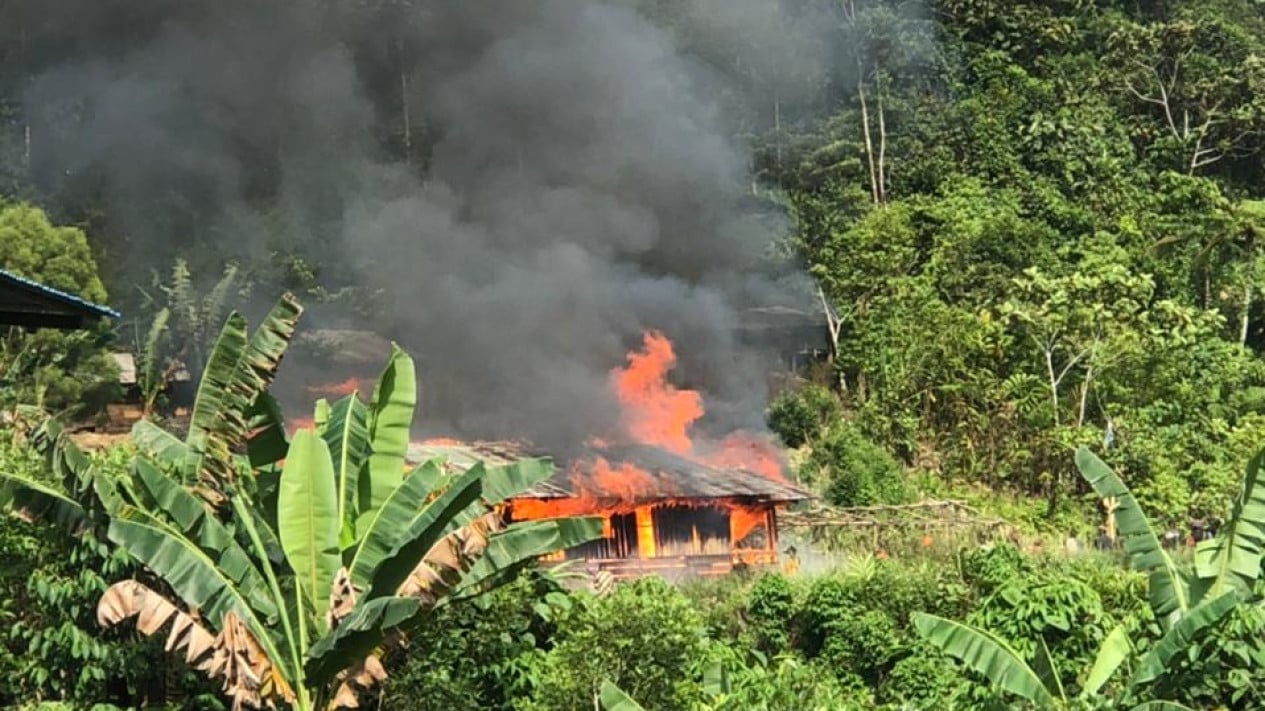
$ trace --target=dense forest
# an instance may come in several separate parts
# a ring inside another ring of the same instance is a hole
[[[426,0],[0,2],[0,268],[123,310],[127,318],[81,334],[8,332],[0,340],[0,471],[36,472],[45,466],[24,442],[30,406],[87,422],[118,394],[109,350],[135,351],[147,414],[159,409],[162,372],[177,360],[200,372],[230,307],[260,318],[283,290],[299,296],[311,326],[373,330],[417,353],[423,425],[443,434],[570,441],[605,422],[603,379],[645,329],[664,329],[679,345],[681,376],[710,399],[704,427],[766,429],[785,447],[793,479],[832,506],[902,505],[925,499],[965,499],[1033,537],[1093,539],[1102,520],[1101,490],[1075,452],[1092,448],[1136,497],[1132,530],[1188,530],[1190,520],[1250,520],[1256,469],[1246,466],[1265,441],[1265,12],[1261,0],[924,0],[657,0],[511,3],[495,10]],[[1017,693],[1038,708],[1127,708],[1168,698],[1198,708],[1257,708],[1265,694],[1259,602],[1212,613],[1225,576],[1196,554],[1179,608],[1190,619],[1179,656],[1154,576],[1191,562],[1172,552],[1122,570],[1117,551],[1075,558],[1031,556],[1007,544],[967,550],[944,543],[897,561],[849,554],[847,566],[814,577],[770,574],[676,588],[647,580],[596,595],[534,572],[466,605],[440,607],[409,651],[390,654],[382,708],[592,709],[602,681],[613,681],[646,708],[1011,708]],[[93,538],[54,538],[33,523],[1,525],[0,620],[15,624],[0,640],[0,701],[215,706],[217,690],[134,634],[96,629],[96,600],[111,582],[139,574],[137,563]],[[778,305],[815,314],[831,337],[818,363],[772,390],[735,335],[747,308]],[[967,621],[1035,669],[1030,695],[992,677],[936,638],[921,612]],[[1131,680],[1087,690],[1111,641],[1146,657]],[[1251,524],[1245,549],[1256,587],[1265,524]],[[102,470],[123,466],[129,451],[94,454]]]

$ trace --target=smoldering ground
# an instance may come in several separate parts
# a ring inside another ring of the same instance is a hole
[[[288,250],[311,255],[328,276],[378,293],[370,327],[400,341],[419,360],[423,416],[436,429],[467,437],[525,436],[544,443],[565,442],[611,430],[617,417],[606,379],[646,329],[660,329],[676,343],[684,381],[703,390],[717,427],[759,426],[766,396],[763,357],[735,337],[745,308],[806,303],[802,276],[767,253],[787,229],[784,218],[752,198],[748,150],[733,139],[732,118],[716,107],[723,79],[704,63],[687,56],[632,4],[571,0],[487,3],[430,1],[400,4],[391,12],[357,24],[315,4],[247,3],[133,6],[132,36],[96,36],[118,23],[100,22],[87,41],[32,80],[25,109],[35,127],[33,171],[59,190],[99,192],[120,236],[108,245],[108,259],[129,264],[123,280],[192,248],[256,265]],[[329,307],[315,311],[307,326],[346,326],[352,321]],[[292,360],[283,367],[291,378],[333,378]],[[401,88],[394,95],[379,89],[389,80]],[[392,128],[406,112],[414,123]]]

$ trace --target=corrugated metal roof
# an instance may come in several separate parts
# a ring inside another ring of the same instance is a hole
[[[788,483],[775,481],[759,474],[741,469],[721,469],[705,465],[656,447],[644,445],[588,447],[578,454],[564,459],[554,475],[518,498],[539,499],[575,498],[581,491],[592,492],[596,487],[585,486],[592,472],[591,461],[600,456],[613,466],[625,463],[634,465],[651,476],[653,483],[644,500],[669,499],[701,499],[736,498],[778,503],[808,500],[810,495]],[[413,462],[442,457],[456,470],[466,470],[480,460],[492,465],[505,464],[526,456],[543,456],[523,444],[502,442],[442,443],[411,444],[408,455]]]
[[[0,281],[31,291],[55,300],[73,308],[90,312],[94,315],[116,319],[121,318],[121,314],[113,309],[87,301],[79,297],[20,276],[0,268]]]

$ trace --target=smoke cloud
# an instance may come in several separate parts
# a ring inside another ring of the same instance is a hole
[[[497,4],[417,0],[401,11],[381,52],[411,53],[407,71],[395,74],[365,69],[386,61],[345,40],[347,32],[382,32],[382,26],[331,29],[329,15],[284,3],[206,3],[206,8],[148,9],[145,38],[84,50],[32,82],[25,107],[37,124],[35,166],[45,183],[65,192],[91,190],[103,195],[121,239],[109,245],[108,260],[162,270],[161,260],[199,246],[252,264],[294,247],[325,258],[339,281],[369,287],[380,295],[370,324],[414,353],[421,374],[423,416],[433,430],[468,437],[524,436],[546,444],[571,442],[613,429],[617,412],[606,379],[647,329],[661,330],[676,343],[683,384],[703,390],[714,427],[761,426],[767,358],[737,337],[748,307],[806,305],[803,277],[767,255],[786,229],[784,219],[752,199],[749,151],[733,140],[734,118],[717,108],[724,82],[714,68],[687,55],[636,7],[592,0],[534,0]],[[414,118],[409,138],[418,154],[410,165],[388,157],[380,137],[398,126],[405,107]],[[349,326],[336,310],[318,310],[311,326]],[[719,16],[715,27],[753,28],[746,15]],[[730,3],[693,3],[722,15]],[[742,1],[732,11],[746,13],[760,5]],[[405,105],[382,105],[383,95],[399,97]],[[284,367],[307,378],[302,362]]]

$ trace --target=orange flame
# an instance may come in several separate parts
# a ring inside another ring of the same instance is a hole
[[[631,503],[637,501],[639,496],[654,489],[654,481],[649,473],[630,463],[625,462],[612,466],[604,457],[597,457],[592,463],[581,462],[575,466],[587,469],[588,477],[580,476],[581,472],[573,471],[572,480],[578,490],[587,492],[591,497],[611,498],[624,503]]]
[[[695,441],[690,436],[690,427],[706,413],[698,391],[675,388],[666,378],[677,361],[672,344],[661,332],[651,331],[643,335],[643,349],[628,354],[626,366],[611,371],[611,384],[622,409],[622,421],[627,438],[639,443],[657,446],[707,465],[725,469],[744,469],[778,481],[783,481],[783,468],[779,452],[769,439],[750,432],[734,432],[719,442]],[[594,440],[598,447],[604,440]]]
[[[612,370],[612,384],[623,410],[623,421],[629,437],[638,442],[658,446],[681,455],[689,455],[694,448],[688,434],[689,427],[704,414],[702,399],[695,390],[679,390],[667,382],[667,374],[677,362],[671,342],[659,332],[647,332],[643,338],[644,351],[629,353],[627,367]]]

